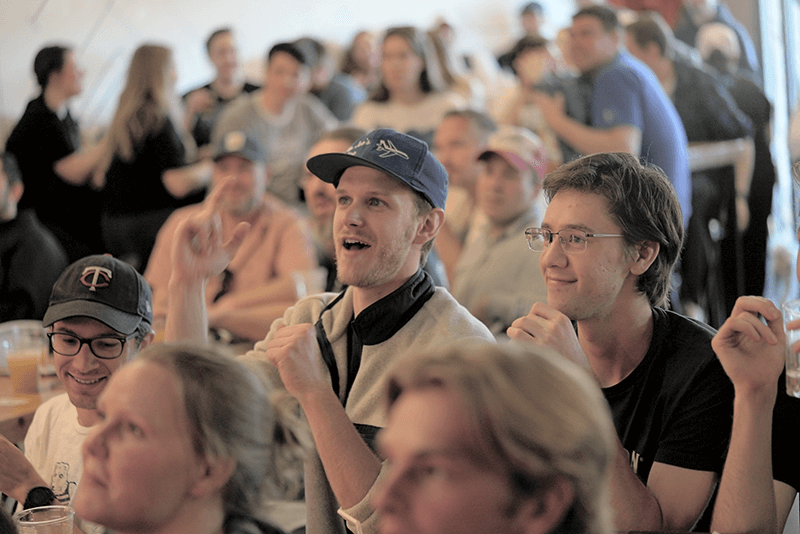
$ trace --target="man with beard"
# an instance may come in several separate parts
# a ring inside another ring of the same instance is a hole
[[[281,201],[266,191],[269,175],[265,165],[265,156],[260,146],[251,135],[241,131],[234,131],[226,134],[216,143],[212,178],[215,188],[232,177],[232,182],[221,197],[221,226],[223,235],[227,240],[239,223],[247,222],[251,229],[243,245],[224,272],[208,282],[206,289],[206,303],[208,307],[209,325],[224,341],[242,340],[251,342],[263,338],[273,320],[279,318],[302,295],[298,295],[293,274],[317,267],[309,233],[299,216]],[[171,253],[175,230],[183,221],[204,209],[200,204],[177,210],[160,230],[145,275],[154,292],[154,315],[160,327],[167,310],[168,285],[172,269]]]
[[[336,187],[336,210],[334,216],[334,240],[339,280],[349,287],[340,294],[327,293],[303,298],[272,325],[268,335],[244,359],[272,374],[298,400],[310,424],[318,453],[306,462],[305,487],[308,532],[343,532],[343,522],[336,516],[339,507],[362,523],[363,532],[377,532],[377,518],[371,503],[376,483],[385,473],[385,466],[374,451],[374,437],[387,421],[382,405],[385,375],[390,363],[407,355],[463,338],[493,339],[491,333],[440,287],[436,287],[422,266],[442,224],[447,193],[447,174],[423,141],[388,129],[376,129],[357,141],[344,153],[322,154],[308,160],[308,169]],[[173,272],[170,284],[170,309],[167,319],[167,338],[203,338],[204,331],[202,288],[206,278],[219,272],[244,238],[245,226],[240,226],[229,241],[224,241],[214,225],[219,195],[212,195],[202,215],[187,221],[176,231]]]

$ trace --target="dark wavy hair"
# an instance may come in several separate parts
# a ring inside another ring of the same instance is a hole
[[[560,190],[573,190],[600,195],[606,199],[611,217],[620,228],[626,242],[630,247],[647,240],[660,244],[660,249],[652,265],[638,278],[637,289],[646,295],[651,305],[664,307],[668,303],[672,272],[681,250],[683,242],[683,216],[676,192],[665,173],[657,165],[643,164],[629,153],[602,153],[583,157],[561,166],[549,174],[544,180],[543,189],[549,202]]]

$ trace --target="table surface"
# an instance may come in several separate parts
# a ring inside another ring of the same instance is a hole
[[[9,376],[0,376],[0,434],[14,443],[22,443],[35,411],[41,403],[64,391],[59,380],[56,376],[42,376],[40,382],[40,391],[38,395],[14,395]],[[22,403],[10,406],[4,404],[9,399],[20,399]]]

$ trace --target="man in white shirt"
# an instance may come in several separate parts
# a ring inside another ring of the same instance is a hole
[[[25,509],[54,503],[69,505],[82,475],[81,446],[90,429],[102,419],[97,409],[97,400],[112,374],[153,340],[151,292],[146,280],[129,265],[110,256],[94,255],[78,260],[64,271],[54,286],[43,322],[48,331],[57,374],[66,392],[43,403],[37,410],[25,439],[25,456],[5,438],[0,439],[0,490],[22,503]]]

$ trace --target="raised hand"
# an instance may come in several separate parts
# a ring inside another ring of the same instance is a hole
[[[737,392],[772,391],[777,387],[777,382],[784,365],[785,337],[781,313],[770,300],[761,297],[745,296],[738,299],[730,316],[721,327],[712,341],[712,346],[724,369],[733,383]],[[759,313],[766,321],[766,325],[759,317]]]
[[[188,284],[202,282],[221,273],[233,258],[248,232],[250,227],[249,223],[243,222],[237,225],[230,240],[223,243],[223,236],[220,209],[223,196],[233,186],[234,180],[228,179],[216,185],[203,203],[203,209],[191,217],[183,221],[176,229],[172,252],[172,281]]]

